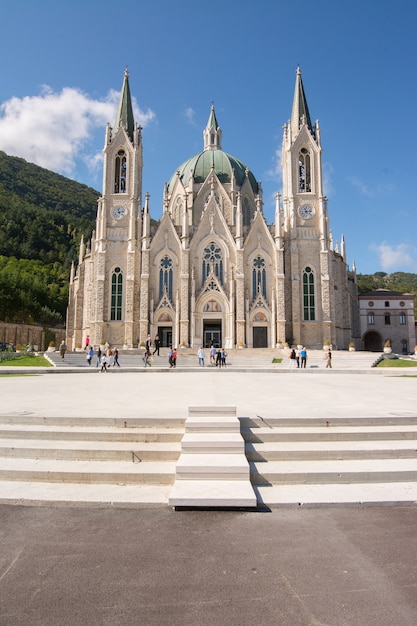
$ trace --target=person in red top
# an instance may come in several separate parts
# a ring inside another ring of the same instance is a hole
[[[85,341],[85,350],[87,350],[89,346],[90,342],[89,334],[88,336],[87,334]]]

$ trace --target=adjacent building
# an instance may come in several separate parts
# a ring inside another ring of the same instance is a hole
[[[378,289],[359,295],[361,333],[362,339],[362,349],[372,351],[382,351],[386,342],[389,342],[393,352],[399,354],[406,354],[413,353],[416,345],[416,332],[414,312],[414,295],[383,289]]]

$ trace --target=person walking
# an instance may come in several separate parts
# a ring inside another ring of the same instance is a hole
[[[157,354],[157,356],[160,356],[160,339],[158,334],[156,334],[154,340],[154,344],[155,348],[153,354],[153,355]]]
[[[301,368],[306,368],[307,355],[307,351],[305,347],[303,346],[300,352],[301,360]]]
[[[87,353],[87,362],[90,367],[91,365],[92,359],[94,355],[94,350],[92,346],[91,345]]]
[[[221,350],[221,358],[222,366],[225,367],[226,367],[226,361],[227,353],[223,347]]]
[[[144,358],[144,367],[150,367],[151,365],[150,359],[151,355],[150,351],[146,349],[145,351]]]
[[[170,368],[174,367],[173,366],[173,350],[171,345],[170,348],[168,352],[168,360]]]
[[[292,349],[289,356],[290,363],[289,364],[289,368],[292,369],[296,368],[296,353],[295,349]]]
[[[120,367],[119,360],[118,362],[119,353],[118,348],[115,346],[113,350],[113,364],[114,368],[117,364],[117,367]]]
[[[295,350],[296,360],[297,368],[301,367],[300,366],[300,362],[301,352],[299,348],[297,346],[296,352]]]
[[[108,357],[106,353],[104,352],[103,351],[101,358],[101,368],[100,373],[105,372],[107,373]]]
[[[96,357],[96,367],[98,367],[100,365],[101,361],[102,353],[100,345],[97,350]]]
[[[217,350],[215,362],[216,367],[222,368],[222,357],[221,350],[220,348]]]
[[[89,335],[87,335],[85,341],[85,348],[84,348],[85,350],[89,349],[90,340]]]
[[[214,345],[211,345],[210,352],[210,362],[211,364],[215,364],[216,362],[216,349]]]
[[[175,348],[174,347],[173,352],[172,359],[173,367],[176,368],[177,356],[177,349]]]
[[[330,348],[329,348],[325,356],[326,362],[326,368],[332,368],[332,353]]]
[[[64,360],[67,347],[64,341],[63,339],[60,345],[60,355],[62,360]]]
[[[148,335],[147,339],[145,343],[145,347],[146,351],[150,353],[151,351],[152,342],[151,335]]]
[[[199,366],[203,366],[204,368],[205,360],[205,353],[203,347],[200,347],[197,354],[198,356],[198,358]]]

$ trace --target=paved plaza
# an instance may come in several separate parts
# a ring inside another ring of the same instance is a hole
[[[394,626],[414,626],[417,620],[417,507],[392,503],[388,506],[272,507],[263,511],[176,511],[162,504],[135,509],[86,504],[82,507],[16,506],[0,504],[0,625],[5,626],[134,626]],[[218,371],[209,368],[205,371],[164,371],[110,372],[106,375],[87,375],[83,372],[0,378],[1,415],[84,417],[184,417],[191,405],[236,406],[238,416],[270,418],[277,417],[416,417],[417,378],[388,371],[367,373],[327,371],[299,372]]]

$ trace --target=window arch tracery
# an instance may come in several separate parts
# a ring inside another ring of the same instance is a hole
[[[314,274],[312,268],[307,266],[303,272],[303,313],[304,321],[315,321],[315,293]]]
[[[110,317],[111,321],[122,321],[122,310],[123,288],[123,275],[120,267],[116,267],[112,273],[111,282],[111,306]]]
[[[115,162],[115,168],[114,193],[126,193],[127,185],[127,160],[126,155],[124,150],[119,150],[116,157]]]
[[[254,300],[259,293],[266,299],[266,266],[265,259],[258,255],[253,261],[252,266],[252,296]]]
[[[305,148],[302,148],[299,153],[298,158],[299,175],[298,178],[298,189],[299,193],[311,192],[311,160],[309,151]]]
[[[202,280],[203,284],[209,275],[212,274],[218,279],[220,283],[223,283],[224,261],[222,248],[212,241],[209,245],[204,248],[202,263]]]
[[[171,258],[166,255],[160,260],[159,283],[159,297],[161,300],[166,290],[167,297],[172,301],[173,295],[173,262]]]

